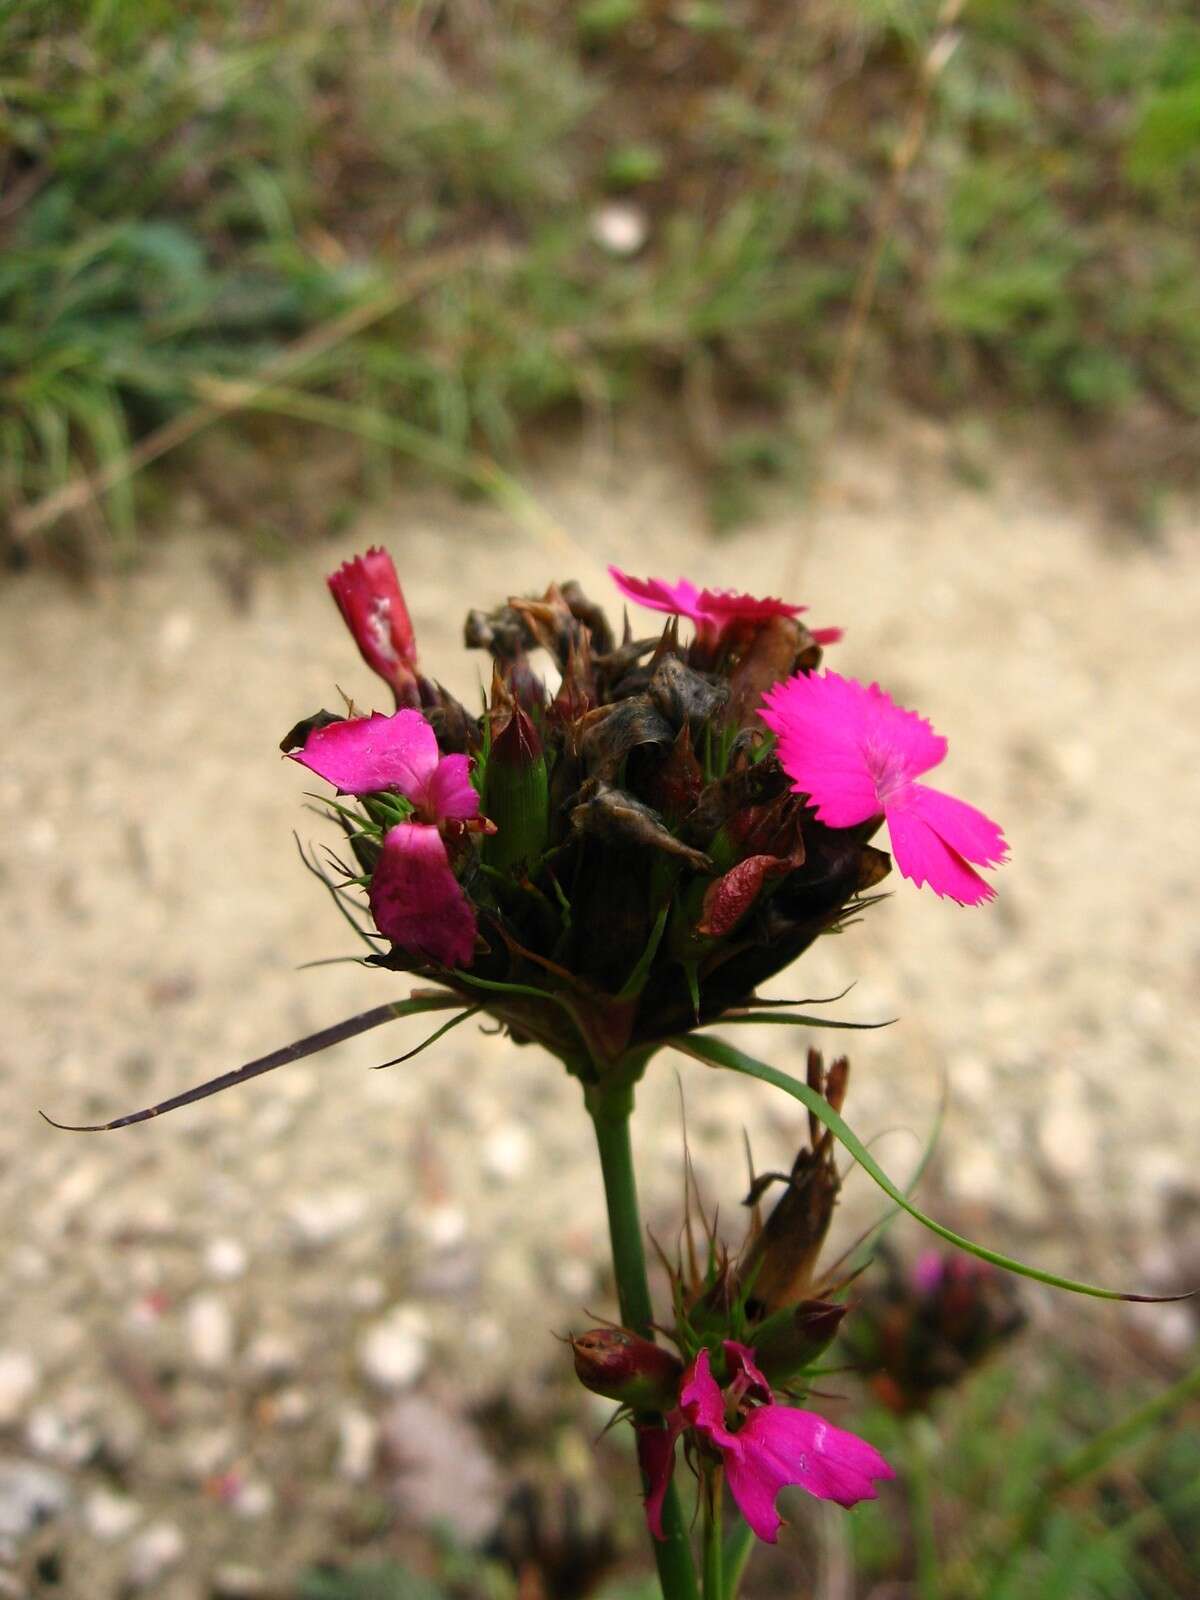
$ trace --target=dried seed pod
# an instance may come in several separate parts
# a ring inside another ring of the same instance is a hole
[[[571,813],[572,825],[582,833],[630,844],[640,845],[680,859],[702,872],[711,870],[711,863],[705,854],[686,845],[672,834],[659,814],[629,793],[604,784],[599,784]]]

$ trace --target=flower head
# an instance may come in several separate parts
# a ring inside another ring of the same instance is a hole
[[[847,1322],[846,1349],[881,1401],[899,1415],[928,1409],[942,1390],[962,1382],[1002,1344],[1020,1331],[1026,1319],[1014,1279],[966,1253],[932,1249],[921,1252],[914,1262],[906,1262],[885,1244],[877,1254],[874,1270],[858,1296],[855,1316]]]
[[[682,1377],[677,1408],[668,1415],[666,1430],[645,1426],[638,1430],[639,1455],[646,1481],[646,1515],[652,1534],[661,1539],[663,1501],[673,1472],[676,1441],[685,1431],[720,1457],[734,1501],[755,1534],[765,1542],[776,1542],[781,1520],[774,1505],[781,1488],[793,1483],[820,1499],[832,1500],[847,1508],[877,1495],[876,1481],[893,1478],[895,1472],[874,1447],[852,1433],[835,1427],[818,1414],[779,1403],[756,1363],[754,1349],[727,1339],[723,1345],[729,1376],[724,1392],[712,1374],[710,1352],[703,1348]]]
[[[474,953],[476,916],[453,870],[441,830],[442,825],[469,823],[478,817],[479,798],[469,778],[470,759],[464,754],[441,755],[433,728],[420,712],[404,708],[392,715],[352,718],[315,729],[292,757],[345,793],[361,796],[397,794],[410,804],[413,819],[396,823],[383,834],[370,883],[369,904],[378,931],[409,952],[448,967],[469,964]]]
[[[651,610],[686,617],[696,625],[698,638],[707,645],[715,646],[736,630],[753,630],[774,618],[796,618],[808,608],[772,597],[758,598],[731,590],[700,589],[682,576],[674,585],[657,578],[644,579],[632,577],[612,565],[608,570],[617,586],[626,597]],[[834,642],[841,637],[841,629],[817,630],[811,637],[817,644]]]
[[[1007,846],[999,826],[967,803],[914,781],[945,758],[947,743],[922,716],[897,705],[876,683],[868,686],[828,671],[809,674],[799,673],[767,690],[760,716],[777,737],[778,760],[792,781],[793,792],[807,796],[819,820],[834,828],[850,828],[881,815],[887,822],[896,864],[904,876],[962,904],[976,904],[994,897],[995,891],[973,867],[1000,865],[1007,857]]]
[[[398,705],[415,702],[417,657],[413,629],[391,556],[382,548],[371,548],[328,576],[327,583],[343,617],[366,663],[392,687]]]

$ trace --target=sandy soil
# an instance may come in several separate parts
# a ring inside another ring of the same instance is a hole
[[[298,963],[351,952],[349,935],[295,856],[290,830],[321,834],[303,808],[304,775],[277,758],[278,737],[342,686],[364,704],[380,697],[335,617],[321,574],[368,541],[387,541],[400,566],[428,670],[468,695],[480,664],[457,644],[464,610],[571,575],[617,610],[603,564],[777,593],[790,576],[817,621],[847,626],[836,664],[921,707],[952,740],[944,783],[1003,820],[1014,852],[992,909],[963,911],[904,885],[846,937],[823,941],[786,988],[815,996],[858,982],[836,1015],[902,1020],[855,1040],[850,1118],[899,1176],[912,1165],[947,1075],[952,1097],[935,1196],[1001,1246],[1125,1284],[1169,1271],[1177,1219],[1200,1201],[1198,1056],[1200,724],[1196,714],[1200,564],[1194,508],[1180,508],[1160,546],[1120,544],[1009,462],[983,494],[951,480],[939,436],[916,432],[839,454],[816,505],[785,504],[735,538],[707,539],[699,496],[678,464],[642,443],[600,472],[568,453],[543,470],[534,489],[570,542],[441,493],[411,493],[368,514],[349,536],[231,586],[234,545],[211,529],[165,542],[135,577],[79,597],[48,576],[25,577],[0,595],[0,641],[11,721],[0,786],[6,1027],[0,1040],[3,1315],[0,1321],[0,1594],[33,1592],[29,1497],[39,1480],[64,1576],[50,1594],[109,1600],[131,1583],[168,1600],[203,1600],[218,1572],[231,1594],[340,1547],[370,1485],[380,1413],[410,1389],[470,1403],[506,1382],[531,1391],[563,1363],[550,1331],[607,1308],[601,1199],[576,1088],[536,1053],[463,1029],[408,1066],[372,1075],[370,1065],[421,1037],[405,1024],[149,1126],[90,1140],[52,1131],[35,1114],[111,1116],[401,991],[394,980],[344,964],[297,972]],[[663,1058],[644,1087],[638,1144],[648,1213],[669,1232],[679,1180],[678,1072],[702,1177],[726,1209],[737,1201],[743,1125],[763,1162],[785,1162],[798,1130],[787,1101]],[[794,1066],[809,1040],[777,1029],[741,1044]],[[851,1181],[846,1225],[875,1206],[865,1179]],[[1186,1313],[1165,1313],[1168,1337],[1187,1338]]]

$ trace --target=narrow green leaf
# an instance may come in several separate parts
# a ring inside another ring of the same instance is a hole
[[[465,1010],[458,1015],[451,1018],[440,1026],[419,1045],[397,1057],[378,1064],[374,1070],[379,1070],[408,1061],[435,1043],[451,1030],[463,1022],[476,1015],[484,1008],[480,1004]]]
[[[782,1015],[775,1011],[752,1013],[744,1011],[724,1015],[709,1022],[701,1023],[701,1027],[739,1024],[803,1026],[811,1028],[868,1031],[891,1026],[897,1019],[887,1019],[874,1023],[868,1023],[829,1019],[805,1014],[794,1014]]]
[[[548,1000],[562,1008],[582,1034],[577,1014],[571,1002],[555,992],[531,985],[484,979],[456,967],[454,973],[456,979],[471,986],[495,992],[522,995]]]
[[[635,998],[644,987],[664,930],[670,908],[669,899],[663,905],[655,921],[645,948],[625,983],[614,998],[620,1001]]]
[[[884,1171],[852,1129],[821,1095],[781,1070],[772,1067],[720,1040],[682,1036],[669,1041],[675,1048],[707,1065],[733,1071],[759,1080],[784,1091],[804,1105],[836,1137],[876,1183],[899,1206],[937,1236],[983,1260],[1017,1274],[1074,1293],[1109,1300],[1157,1302],[1190,1298],[1200,1290],[1178,1295],[1155,1296],[1104,1289],[1031,1267],[965,1238],[929,1217],[912,1203]]]

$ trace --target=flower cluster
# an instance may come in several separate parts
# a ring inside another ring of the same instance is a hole
[[[388,682],[399,708],[392,716],[320,715],[298,726],[284,747],[360,807],[334,807],[358,864],[339,888],[364,888],[374,926],[376,965],[426,973],[472,1002],[486,989],[489,1007],[516,1039],[538,1041],[588,1079],[674,1035],[747,1006],[759,985],[868,900],[891,864],[870,839],[885,820],[900,871],[967,905],[993,893],[975,869],[1004,859],[1000,830],[974,808],[915,781],[945,755],[946,741],[881,691],[820,670],[822,646],[838,639],[838,629],[808,630],[790,603],[612,574],[626,597],[672,618],[660,635],[615,637],[603,613],[571,582],[467,617],[466,643],[491,654],[490,702],[480,719],[420,673],[409,616],[389,556],[374,549],[333,574],[329,584],[365,660]],[[549,687],[532,670],[534,651],[549,652],[560,679]]]
[[[577,1374],[587,1387],[619,1402],[635,1420],[648,1526],[657,1539],[663,1538],[663,1506],[681,1437],[696,1470],[719,1468],[743,1517],[760,1540],[775,1542],[780,1522],[774,1503],[782,1487],[792,1484],[846,1507],[876,1496],[875,1484],[895,1474],[875,1448],[817,1413],[782,1402],[777,1391],[803,1392],[811,1382],[810,1370],[842,1328],[847,1306],[832,1297],[842,1286],[819,1273],[818,1260],[840,1188],[830,1136],[811,1130],[789,1173],[766,1173],[753,1181],[745,1203],[753,1209],[749,1231],[736,1259],[717,1243],[714,1223],[703,1223],[710,1247],[703,1269],[691,1253],[670,1267],[675,1320],[669,1334],[681,1357],[624,1329],[594,1329],[572,1341]],[[847,1092],[848,1063],[841,1057],[826,1070],[818,1052],[812,1051],[808,1063],[808,1084],[836,1111]],[[785,1190],[765,1221],[760,1213],[761,1197],[778,1182]]]

